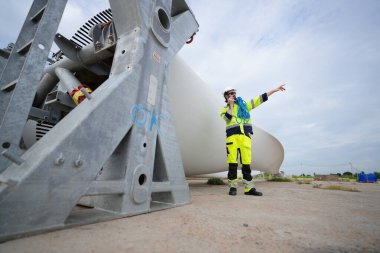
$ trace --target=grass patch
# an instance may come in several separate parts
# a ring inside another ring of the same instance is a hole
[[[337,185],[329,185],[324,187],[320,184],[317,184],[313,185],[313,188],[316,188],[328,190],[338,190],[343,191],[356,192],[360,192],[357,188],[353,187],[348,187]]]
[[[271,178],[266,181],[277,182],[292,182],[292,179],[288,178],[287,178],[273,177],[275,178]]]
[[[223,185],[225,184],[222,179],[218,178],[209,178],[207,182],[207,184],[212,185]]]
[[[305,179],[301,180],[297,180],[297,183],[300,184],[312,184],[310,183],[314,180],[310,179]]]

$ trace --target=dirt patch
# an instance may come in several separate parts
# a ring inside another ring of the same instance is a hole
[[[192,195],[192,204],[167,210],[53,232],[6,242],[0,245],[0,252],[117,252],[260,252],[380,252],[380,184],[338,183],[343,186],[357,188],[361,192],[332,191],[313,188],[312,184],[304,184],[276,182],[256,182],[257,188],[264,193],[264,197],[245,196],[240,186],[237,196],[229,196],[227,186],[206,185],[207,179],[189,181]]]

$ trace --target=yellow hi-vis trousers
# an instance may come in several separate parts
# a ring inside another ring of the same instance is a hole
[[[241,164],[245,164],[247,165],[251,164],[251,138],[243,134],[235,134],[226,138],[227,159],[227,163],[238,163],[238,152],[240,152],[240,160]]]

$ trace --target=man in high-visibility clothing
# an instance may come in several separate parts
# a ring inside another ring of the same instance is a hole
[[[226,137],[227,163],[229,164],[228,183],[230,188],[229,195],[236,195],[237,193],[238,180],[237,176],[238,156],[240,153],[240,162],[242,166],[243,182],[245,186],[244,194],[249,195],[262,196],[262,193],[256,190],[253,183],[250,166],[251,162],[251,135],[253,134],[252,121],[249,112],[268,100],[269,96],[276,92],[285,90],[285,83],[272,90],[254,98],[247,102],[246,102],[240,97],[236,97],[236,89],[227,86],[223,94],[227,105],[220,110],[220,116],[226,121]]]

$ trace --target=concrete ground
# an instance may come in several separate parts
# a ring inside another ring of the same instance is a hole
[[[358,188],[360,192],[337,191],[314,188],[311,184],[305,184],[274,182],[257,182],[256,187],[264,193],[264,197],[245,196],[240,188],[237,196],[228,196],[226,186],[208,186],[205,179],[201,180],[189,180],[193,203],[181,207],[105,222],[37,235],[10,241],[0,244],[0,253],[37,252],[121,252],[269,252],[380,252],[380,184],[338,183],[324,183]]]

